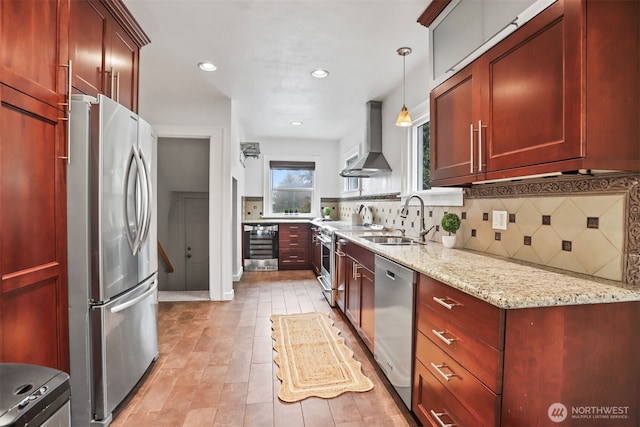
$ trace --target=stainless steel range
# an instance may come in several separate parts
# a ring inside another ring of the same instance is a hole
[[[369,224],[361,225],[355,225],[349,222],[335,221],[330,221],[319,218],[312,221],[313,224],[319,227],[320,231],[318,238],[321,244],[321,275],[317,277],[325,297],[331,307],[335,307],[338,295],[338,285],[337,281],[335,252],[336,244],[336,231],[352,231],[375,230],[377,231],[385,229],[381,226],[373,226]]]

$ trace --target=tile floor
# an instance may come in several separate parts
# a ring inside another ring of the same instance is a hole
[[[131,426],[206,426],[295,427],[416,426],[417,424],[380,372],[371,356],[337,309],[332,310],[323,298],[315,277],[310,271],[280,271],[276,272],[247,272],[235,287],[235,299],[228,302],[159,302],[159,330],[160,356],[130,398],[116,412],[112,427]],[[374,383],[374,389],[364,393],[345,393],[333,399],[309,398],[297,403],[283,403],[276,397],[280,382],[276,377],[277,367],[273,362],[270,315],[324,310],[329,313],[357,360],[362,363],[362,370]]]

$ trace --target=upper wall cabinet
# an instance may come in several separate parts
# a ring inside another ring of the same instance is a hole
[[[588,170],[640,171],[640,24],[640,1],[559,0],[431,92],[432,178],[434,185],[463,185],[485,180],[507,179],[539,174]]]
[[[67,73],[59,64],[66,64],[66,42],[64,42],[68,10],[67,3],[63,1],[11,0],[2,0],[0,4],[0,81],[5,84],[57,108],[62,108],[58,105],[65,102],[66,92],[65,78]]]
[[[434,0],[418,21],[429,28],[430,64],[431,88],[433,88],[454,74],[547,7],[556,0]]]
[[[70,9],[69,42],[69,55],[73,68],[73,82],[74,92],[95,96],[105,94],[133,111],[137,111],[139,49],[150,42],[148,38],[128,11],[119,2],[112,0],[71,0]]]

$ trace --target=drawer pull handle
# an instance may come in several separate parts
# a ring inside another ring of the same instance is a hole
[[[433,299],[433,300],[446,308],[450,310],[452,310],[454,306],[461,305],[459,304],[452,300],[450,300],[454,302],[452,304],[448,303],[444,300],[447,298],[439,298],[434,296]]]
[[[445,331],[437,331],[434,329],[432,329],[432,333],[446,344],[449,345],[451,345],[455,340],[455,338],[449,339],[444,336]]]
[[[430,362],[431,366],[447,381],[449,381],[451,377],[455,376],[454,372],[451,374],[447,374],[442,371],[441,368],[448,368],[448,366],[444,364],[438,365],[437,365],[432,362]]]
[[[444,415],[447,413],[445,412],[436,413],[435,411],[431,410],[430,411],[431,415],[437,422],[441,427],[453,427],[457,424],[453,424],[449,423],[449,424],[443,422],[440,418],[440,416]]]

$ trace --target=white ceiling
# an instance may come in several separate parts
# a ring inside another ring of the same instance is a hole
[[[427,30],[416,22],[429,0],[299,0],[295,1],[275,0],[244,1],[240,0],[123,0],[127,6],[152,41],[141,51],[140,97],[146,105],[159,105],[163,102],[191,102],[201,105],[221,97],[230,98],[247,137],[272,137],[330,139],[337,140],[363,123],[365,103],[369,100],[381,100],[392,90],[402,84],[402,57],[396,53],[397,47],[410,46],[414,52],[405,58],[408,75],[427,58]],[[197,62],[211,60],[219,69],[214,72],[205,72],[197,69]],[[309,74],[317,68],[328,69],[330,76],[320,81]],[[295,119],[305,123],[301,126],[290,126]]]

